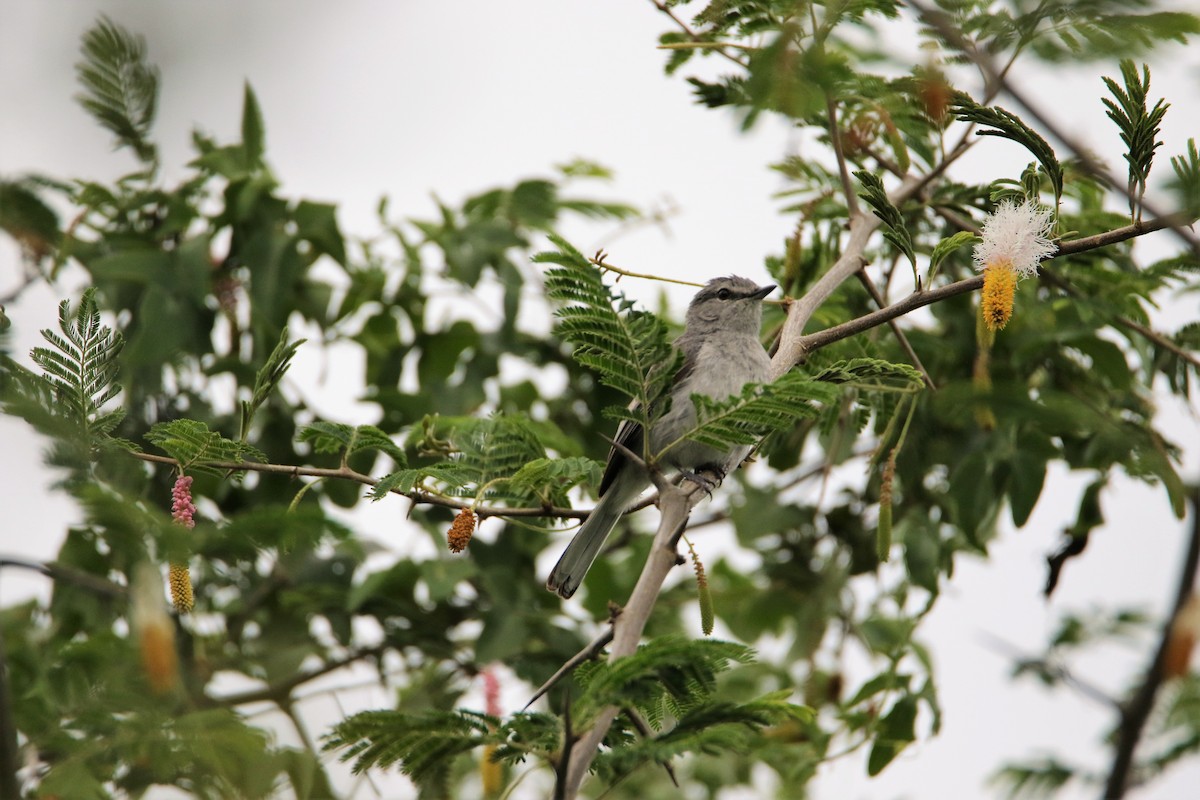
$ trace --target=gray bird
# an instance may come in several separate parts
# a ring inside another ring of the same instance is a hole
[[[669,390],[670,410],[653,424],[649,453],[656,454],[696,425],[696,411],[690,395],[701,394],[720,400],[742,392],[746,384],[762,382],[769,378],[770,360],[759,339],[763,298],[773,290],[775,285],[759,286],[745,278],[733,276],[710,280],[694,297],[687,310],[685,332],[673,343],[685,358]],[[646,470],[614,447],[610,452],[599,490],[599,501],[567,547],[547,579],[547,588],[567,599],[575,593],[615,524],[629,506],[651,482]],[[744,460],[750,448],[741,446],[725,452],[685,439],[662,455],[661,462],[692,478],[700,471],[712,471],[722,477]],[[615,440],[632,453],[643,453],[643,426],[627,421],[620,425]]]

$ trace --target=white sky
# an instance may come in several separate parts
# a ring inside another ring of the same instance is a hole
[[[666,230],[648,226],[607,243],[613,264],[695,280],[735,272],[762,279],[762,255],[777,251],[792,225],[771,196],[784,186],[767,165],[790,153],[811,150],[806,139],[771,121],[745,136],[732,116],[695,106],[682,77],[665,78],[656,40],[671,25],[646,2],[515,0],[505,3],[236,2],[180,3],[105,2],[35,3],[0,1],[0,172],[111,179],[133,166],[72,100],[79,37],[101,11],[148,39],[151,58],[162,70],[163,88],[156,132],[169,182],[190,157],[190,131],[197,123],[224,141],[237,137],[243,79],[254,85],[267,123],[268,157],[287,195],[337,202],[346,233],[372,233],[378,196],[388,194],[394,215],[429,216],[434,192],[453,206],[469,193],[550,172],[552,166],[580,155],[616,169],[616,184],[589,191],[649,208],[676,206]],[[812,793],[817,799],[960,798],[984,794],[983,782],[1002,762],[1052,752],[1103,771],[1109,760],[1099,738],[1113,722],[1112,713],[1075,696],[1008,681],[1009,659],[986,646],[985,637],[997,636],[1027,654],[1037,653],[1064,611],[1133,603],[1161,613],[1172,591],[1186,527],[1167,512],[1162,490],[1125,481],[1103,498],[1108,525],[1094,534],[1086,556],[1071,563],[1053,602],[1043,602],[1044,559],[1073,515],[1086,476],[1059,474],[1050,481],[1027,528],[1003,533],[987,562],[963,558],[922,634],[936,658],[945,717],[942,734],[911,747],[879,779],[866,778],[863,754],[824,767]],[[19,423],[0,418],[0,554],[51,559],[76,510],[45,488],[53,477],[38,468],[41,446]],[[1121,170],[1120,143],[1099,102],[1100,74],[1117,74],[1114,65],[1093,70],[1044,69],[1019,73],[1063,124]],[[1200,135],[1195,106],[1200,50],[1173,48],[1152,61],[1154,94],[1173,100],[1153,181],[1170,173],[1165,157],[1182,151],[1187,137]],[[59,294],[37,288],[10,309],[18,354],[38,343],[37,329],[53,325]],[[992,140],[957,173],[965,179],[1013,178],[1030,158],[1011,144]],[[1079,674],[1115,692],[1146,657],[1142,650],[1113,647],[1080,664]],[[1175,441],[1188,447],[1184,479],[1196,480],[1200,465],[1196,419],[1164,402]],[[1200,768],[1194,761],[1132,797],[1148,800],[1194,796]],[[47,590],[44,582],[6,570],[0,583],[0,603]],[[16,282],[16,251],[0,240],[0,295]],[[573,223],[563,231],[586,251],[602,242],[604,230]],[[360,525],[378,531],[395,516],[377,503]],[[660,287],[626,280],[624,291],[653,303]],[[333,402],[346,397],[325,386],[311,390]],[[1163,324],[1170,330],[1183,316],[1175,312]],[[675,303],[690,293],[671,291]]]

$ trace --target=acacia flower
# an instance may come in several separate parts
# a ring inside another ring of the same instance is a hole
[[[175,522],[189,529],[194,528],[194,515],[196,508],[192,500],[191,487],[193,480],[192,476],[180,475],[176,480],[172,490],[172,515]]]
[[[175,640],[175,627],[166,610],[156,570],[146,564],[141,564],[134,573],[131,608],[131,626],[137,637],[142,668],[152,692],[159,695],[166,694],[175,688],[179,680],[179,666]]]
[[[463,507],[459,512],[447,534],[448,547],[452,553],[462,552],[468,545],[475,531],[476,525],[476,515],[471,508]]]
[[[485,746],[481,761],[481,779],[484,797],[490,798],[499,796],[503,786],[503,766],[493,758],[497,748],[495,744],[489,744]],[[486,666],[481,673],[485,698],[485,709],[487,714],[494,717],[501,717],[503,713],[500,698],[501,688],[499,678],[493,666]]]
[[[1057,247],[1048,239],[1053,224],[1051,211],[1027,200],[1019,204],[1006,200],[985,221],[982,232],[982,240],[974,249],[975,268],[984,273],[984,282],[981,301],[981,312],[989,330],[995,331],[1004,327],[1012,315],[1015,287],[1019,280],[1036,274],[1039,262],[1056,251]]]
[[[169,585],[173,605],[178,613],[187,614],[194,608],[194,598],[189,569],[186,563],[171,563],[169,569]],[[180,475],[176,480],[172,490],[172,515],[176,524],[189,529],[194,528],[194,516],[196,509],[192,499],[191,488],[193,480],[192,476]]]

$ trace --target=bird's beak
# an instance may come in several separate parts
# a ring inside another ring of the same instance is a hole
[[[761,300],[776,289],[776,285],[772,284],[760,288],[756,291],[747,296],[751,299]]]

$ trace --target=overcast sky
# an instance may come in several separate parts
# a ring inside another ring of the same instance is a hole
[[[735,272],[763,280],[762,256],[777,250],[793,224],[772,194],[785,187],[767,165],[789,154],[813,152],[811,140],[769,120],[747,136],[732,116],[695,106],[683,77],[665,78],[656,38],[671,25],[649,2],[598,0],[511,0],[507,2],[216,2],[195,3],[89,2],[36,3],[0,0],[0,174],[113,179],[133,166],[73,101],[79,37],[101,12],[147,38],[151,57],[163,74],[156,136],[169,182],[190,158],[190,132],[196,125],[226,141],[237,136],[243,80],[254,85],[267,123],[267,154],[286,195],[338,202],[344,231],[361,235],[375,231],[374,207],[384,193],[399,216],[429,216],[433,193],[453,205],[472,192],[551,172],[552,166],[580,156],[616,169],[615,184],[593,192],[651,209],[674,209],[666,225],[635,230],[608,243],[612,262],[640,271],[698,279]],[[1008,682],[1009,660],[989,645],[992,636],[1027,654],[1037,653],[1064,611],[1133,603],[1160,613],[1169,599],[1186,527],[1167,512],[1162,489],[1124,481],[1103,499],[1108,524],[1094,535],[1085,557],[1074,562],[1052,603],[1041,600],[1045,554],[1055,547],[1089,476],[1058,474],[1049,482],[1034,516],[1022,531],[1005,530],[987,563],[963,558],[922,635],[934,652],[946,715],[942,734],[911,747],[879,779],[867,780],[861,753],[824,767],[813,791],[819,800],[971,797],[1002,761],[1051,752],[1104,770],[1109,755],[1098,743],[1113,714],[1074,695]],[[53,476],[36,469],[42,445],[20,424],[0,418],[0,554],[51,559],[76,510],[46,489]],[[1099,101],[1100,75],[1117,73],[1109,67],[1017,72],[1064,125],[1121,170],[1120,142]],[[1200,135],[1194,99],[1200,86],[1200,48],[1166,50],[1153,59],[1153,93],[1172,100],[1153,183],[1169,171],[1164,157],[1183,151],[1187,137]],[[53,325],[59,293],[35,287],[10,309],[18,354],[37,344],[37,329]],[[1016,177],[1029,155],[995,139],[960,166],[963,179]],[[1080,674],[1116,693],[1146,653],[1113,647],[1082,663]],[[1196,419],[1183,409],[1163,403],[1177,442],[1188,446],[1184,478],[1195,482],[1200,471]],[[1200,767],[1193,762],[1134,797],[1151,800],[1196,796]],[[45,583],[6,570],[0,581],[0,603],[47,590]],[[15,249],[0,239],[0,296],[9,292],[18,274]],[[573,223],[564,231],[585,251],[605,242],[609,230]],[[626,281],[624,291],[653,303],[661,285]],[[1166,247],[1161,236],[1137,245],[1148,253]],[[313,386],[313,392],[337,400],[331,387]],[[896,46],[911,48],[916,41],[898,36]],[[1182,317],[1168,308],[1167,329]],[[670,292],[677,304],[689,293]],[[1093,797],[1093,790],[1063,796]]]

